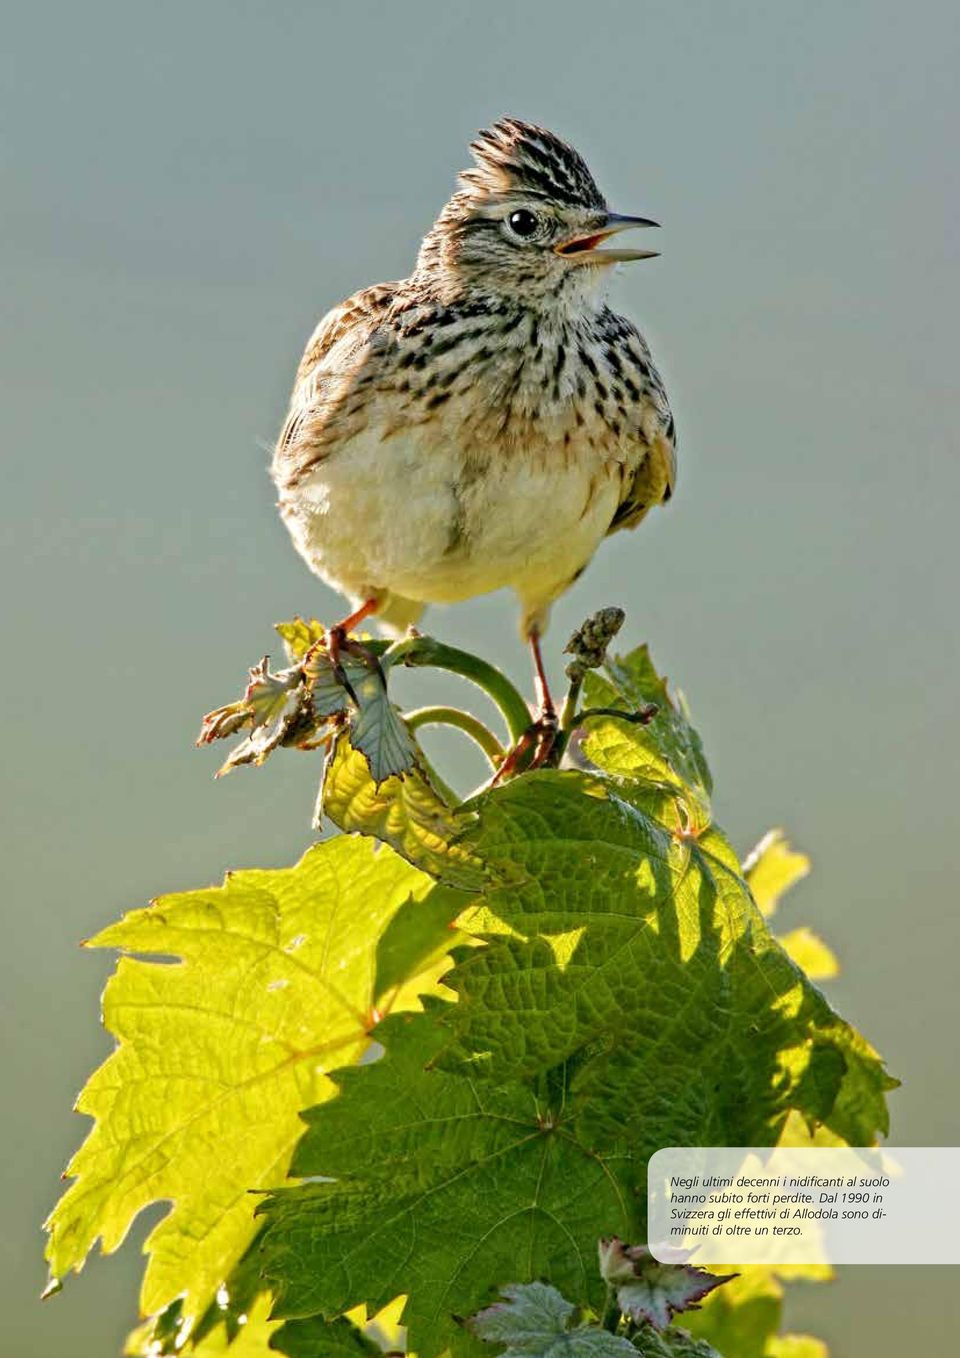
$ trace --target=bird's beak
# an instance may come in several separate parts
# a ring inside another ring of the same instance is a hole
[[[581,235],[557,244],[554,248],[557,254],[575,263],[596,264],[611,264],[657,257],[660,252],[647,250],[609,249],[600,248],[606,240],[622,231],[634,228],[645,228],[658,227],[658,223],[647,218],[609,213],[598,229],[587,235]]]

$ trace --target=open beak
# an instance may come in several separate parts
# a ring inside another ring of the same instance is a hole
[[[554,247],[556,253],[577,263],[594,264],[610,264],[658,257],[659,251],[599,248],[611,237],[627,229],[659,227],[657,223],[647,218],[609,213],[598,230],[588,235],[580,236],[560,243]]]

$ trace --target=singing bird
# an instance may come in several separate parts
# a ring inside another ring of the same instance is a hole
[[[506,116],[479,134],[470,147],[475,165],[460,173],[456,190],[423,241],[409,278],[363,288],[324,316],[306,346],[272,464],[280,511],[299,553],[315,573],[350,600],[352,611],[333,632],[341,637],[371,614],[394,630],[412,626],[428,603],[450,603],[509,586],[520,599],[522,633],[532,647],[541,717],[549,724],[555,717],[538,645],[553,602],[578,578],[607,534],[638,525],[651,507],[669,499],[675,479],[675,430],[665,391],[642,334],[604,301],[605,283],[618,262],[652,258],[656,251],[610,247],[609,241],[627,228],[654,227],[655,221],[611,212],[584,160],[570,145],[545,129]]]

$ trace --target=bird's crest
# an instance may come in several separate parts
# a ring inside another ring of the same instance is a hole
[[[546,129],[505,116],[479,133],[470,148],[477,166],[461,172],[459,179],[462,189],[471,194],[497,194],[519,192],[572,206],[605,211],[606,203],[585,162],[576,150]]]

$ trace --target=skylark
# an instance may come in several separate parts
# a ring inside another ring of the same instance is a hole
[[[653,257],[654,251],[609,248],[606,242],[623,230],[657,223],[611,212],[584,161],[573,148],[546,129],[506,117],[479,134],[470,147],[474,162],[426,235],[410,278],[364,288],[325,315],[306,346],[272,464],[280,511],[299,552],[314,572],[349,599],[354,610],[333,632],[341,638],[370,614],[396,630],[414,624],[427,603],[450,603],[510,585],[520,598],[522,634],[531,644],[543,721],[555,720],[538,644],[552,604],[583,571],[606,534],[638,525],[652,506],[669,499],[675,476],[674,424],[661,379],[639,330],[603,300],[612,264]]]

